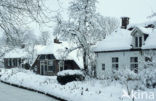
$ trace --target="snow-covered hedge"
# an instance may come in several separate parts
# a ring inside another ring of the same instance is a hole
[[[57,75],[58,76],[73,75],[84,75],[82,71],[80,70],[65,70],[58,72]]]
[[[138,75],[129,69],[125,69],[127,68],[123,69],[119,71],[115,71],[112,76],[113,78],[113,79],[122,81],[125,80],[123,81],[128,80],[138,80],[139,79]]]
[[[147,68],[143,70],[139,73],[140,79],[145,86],[149,88],[155,88],[156,86],[156,68],[154,67],[150,67],[148,68]]]
[[[79,70],[66,70],[59,72],[57,75],[57,80],[60,84],[64,85],[64,84],[74,81],[80,81],[84,80],[85,77],[84,76],[83,72]]]

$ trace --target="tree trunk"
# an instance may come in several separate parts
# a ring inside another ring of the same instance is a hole
[[[85,49],[83,52],[83,64],[85,73],[88,74],[88,69],[87,58],[87,54]]]

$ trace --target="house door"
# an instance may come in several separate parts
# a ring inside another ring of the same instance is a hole
[[[42,75],[46,75],[47,71],[47,62],[45,60],[44,62],[40,62],[40,74]]]

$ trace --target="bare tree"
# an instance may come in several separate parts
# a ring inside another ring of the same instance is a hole
[[[46,22],[44,18],[46,18],[46,10],[44,6],[44,2],[43,4],[42,0],[0,0],[0,27],[5,33],[8,39],[9,39],[13,40],[12,34],[11,36],[12,31],[17,32],[18,25],[19,26],[23,26],[28,24],[33,21],[35,21],[39,23],[44,22]]]
[[[60,36],[60,37],[70,41],[73,43],[77,44],[77,46],[82,52],[84,69],[88,74],[88,70],[89,58],[91,58],[91,53],[90,49],[91,45],[95,44],[98,40],[105,38],[106,30],[103,28],[108,25],[110,24],[108,22],[107,25],[103,25],[104,23],[104,20],[102,16],[97,13],[96,12],[96,6],[95,6],[97,1],[95,0],[74,0],[70,3],[69,12],[69,20],[66,21],[61,19],[63,18],[59,15],[57,17],[57,25],[54,31],[54,35]],[[106,31],[110,32],[112,31],[108,31],[108,30]],[[102,20],[103,22],[101,22]],[[77,49],[76,47],[75,49]]]
[[[50,38],[50,36],[49,32],[45,31],[47,32],[42,32],[40,38],[40,40],[41,44],[46,45],[47,45],[48,42]]]
[[[102,35],[101,33],[102,37],[101,39],[107,37],[105,36],[111,34],[114,30],[118,28],[120,24],[119,25],[119,20],[115,18],[111,17],[104,17],[102,15],[99,21],[100,26],[103,28],[103,32]]]
[[[10,37],[6,36],[8,35],[6,34],[3,35],[3,40],[6,42],[4,44],[9,46],[13,46],[20,47],[25,44],[25,45],[28,44],[26,45],[30,44],[34,44],[37,43],[38,40],[36,36],[30,28],[24,28],[26,27],[22,28],[18,27],[19,28],[11,29],[11,27],[8,33]]]

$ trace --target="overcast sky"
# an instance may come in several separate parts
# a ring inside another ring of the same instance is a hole
[[[148,20],[150,20],[146,18],[153,13],[151,12],[156,12],[156,0],[98,0],[97,7],[97,13],[98,11],[101,15],[106,16],[116,17],[119,18],[123,16],[127,16],[130,17],[130,23],[140,23],[144,22]],[[67,13],[69,4],[69,2],[73,0],[49,0],[48,0],[47,7],[50,8],[55,11],[59,9],[61,6],[62,10],[61,12],[65,18],[67,17]],[[52,27],[50,27],[50,30],[52,30],[54,26],[51,23]],[[47,30],[46,28],[44,29],[44,27],[41,27],[41,30]],[[57,2],[59,1],[59,3]],[[55,12],[54,14],[56,14]],[[53,13],[52,14],[53,16]],[[49,28],[48,29],[49,31]]]
[[[131,22],[134,23],[140,23],[145,21],[147,17],[147,16],[151,15],[154,10],[156,13],[156,0],[99,0],[99,4],[98,5],[100,6],[97,6],[98,10],[102,15],[107,16],[119,17],[124,16],[129,16],[131,18]]]
[[[131,18],[131,22],[134,23],[140,23],[145,21],[147,17],[147,16],[151,15],[153,11],[156,11],[156,0],[98,0],[99,3],[97,5],[97,11],[101,14],[105,16],[107,16],[118,17],[118,18],[122,16],[129,16]],[[52,2],[49,3],[51,8],[55,10],[57,9],[61,6],[64,10],[63,12],[67,11],[68,6],[68,2],[72,0],[59,0],[58,1],[60,1],[60,6],[58,5],[57,1],[53,0],[49,0]]]

